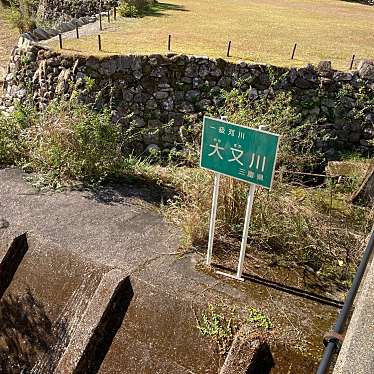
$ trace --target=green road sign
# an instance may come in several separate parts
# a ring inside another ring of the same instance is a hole
[[[202,138],[200,166],[210,170],[270,189],[272,184],[276,161],[279,142],[279,135],[268,132],[230,123],[225,121],[208,117],[204,117],[203,133]]]

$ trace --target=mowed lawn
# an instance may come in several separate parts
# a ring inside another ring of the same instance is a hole
[[[139,19],[118,19],[115,24],[110,24],[104,19],[103,24],[105,29],[102,34],[103,55],[129,53],[142,54],[166,52],[168,35],[172,34],[172,52],[226,58],[227,42],[232,40],[231,59],[235,61],[241,60],[287,66],[293,65],[300,66],[310,62],[315,63],[321,60],[331,60],[335,68],[348,69],[353,53],[357,59],[374,57],[374,7],[338,0],[171,0],[160,3],[155,13]],[[93,29],[93,35],[83,37],[79,40],[64,40],[64,47],[72,52],[82,52],[86,54],[98,54],[97,31]],[[298,44],[294,61],[290,59],[294,43]]]

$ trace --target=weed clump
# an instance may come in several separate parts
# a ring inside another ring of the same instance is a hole
[[[122,153],[121,130],[119,126],[112,124],[109,111],[97,112],[93,111],[88,107],[73,100],[69,102],[52,102],[43,113],[39,113],[31,106],[20,106],[8,117],[0,116],[0,164],[16,164],[27,171],[36,171],[46,176],[49,181],[66,181],[74,180],[91,181],[103,179],[120,171],[122,160]]]
[[[215,343],[218,348],[220,354],[224,354],[228,352],[234,336],[238,329],[238,327],[233,318],[233,317],[228,318],[225,314],[218,312],[215,306],[209,303],[207,311],[202,313],[200,319],[197,319],[197,327],[201,334],[210,338]]]
[[[249,308],[243,312],[240,311],[235,308],[230,308],[224,305],[217,305],[209,304],[206,310],[202,312],[198,319],[196,316],[197,328],[203,336],[210,338],[217,348],[219,353],[223,355],[227,353],[230,348],[234,338],[241,328],[244,324],[252,329],[262,329],[269,330],[273,327],[270,318],[261,311],[253,307]]]
[[[23,106],[9,116],[6,116],[0,113],[0,164],[9,165],[13,165],[19,163],[24,159],[26,152],[26,146],[25,141],[27,130],[33,123],[37,115],[31,107]]]

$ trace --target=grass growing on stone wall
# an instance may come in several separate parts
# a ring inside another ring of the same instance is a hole
[[[266,126],[267,130],[281,135],[280,148],[278,160],[278,164],[292,170],[313,170],[322,159],[315,150],[315,139],[317,131],[312,127],[316,126],[307,122],[300,122],[300,115],[295,109],[292,102],[292,93],[280,91],[278,93],[266,95],[258,98],[253,98],[251,90],[241,90],[239,82],[239,87],[227,92],[223,92],[224,104],[220,110],[220,114],[226,116],[231,123],[239,123],[246,126],[258,128],[262,125]]]

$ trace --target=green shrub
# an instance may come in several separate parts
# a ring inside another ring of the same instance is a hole
[[[150,9],[151,6],[157,2],[154,0],[123,0],[120,5],[119,8],[120,15],[124,17],[129,17],[133,18],[141,16],[143,13]]]
[[[0,164],[9,165],[19,164],[26,161],[26,141],[28,128],[34,125],[38,118],[38,116],[34,108],[29,106],[18,106],[14,112],[9,116],[5,116],[4,114],[0,114]]]
[[[74,101],[68,102],[52,103],[40,117],[39,125],[29,128],[28,133],[27,146],[29,163],[27,167],[42,173],[51,173],[58,178],[64,180],[96,180],[117,173],[121,165],[122,160],[120,136],[120,128],[112,124],[109,111],[98,113],[85,106]]]
[[[151,0],[127,0],[127,2],[133,5],[141,12],[143,12],[149,9],[151,5],[152,5],[157,1]]]
[[[12,0],[8,3],[10,3],[10,11],[7,13],[7,17],[12,24],[22,33],[35,29],[37,26],[36,15],[39,1],[35,0]]]
[[[137,6],[131,4],[127,2],[123,2],[119,7],[119,11],[120,15],[124,17],[135,18],[140,16],[139,10],[135,7]]]
[[[16,164],[29,171],[34,171],[49,176],[48,180],[54,185],[54,181],[68,181],[72,180],[95,181],[118,173],[121,169],[123,164],[122,147],[122,136],[120,127],[111,123],[110,111],[96,112],[88,107],[73,100],[69,102],[52,102],[45,111],[39,114],[33,107],[21,106],[8,117],[0,116],[0,164]]]

